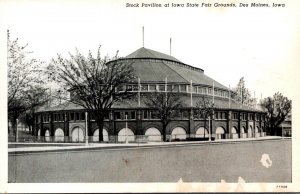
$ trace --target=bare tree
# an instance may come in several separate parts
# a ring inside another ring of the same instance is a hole
[[[132,66],[127,63],[117,60],[117,54],[112,61],[107,57],[101,59],[100,50],[100,46],[95,59],[90,50],[86,58],[76,50],[76,55],[71,54],[69,59],[64,58],[59,54],[57,59],[53,59],[51,64],[48,67],[49,76],[54,80],[63,85],[64,87],[69,89],[73,96],[70,100],[73,103],[81,106],[87,109],[91,113],[97,124],[99,129],[99,141],[103,141],[103,132],[102,132],[105,113],[107,113],[111,107],[115,102],[125,100],[133,95],[125,89],[125,91],[116,90],[125,83],[133,82],[135,78]]]
[[[275,134],[276,130],[278,130],[280,125],[286,118],[291,111],[292,106],[291,101],[286,97],[281,94],[282,93],[277,92],[271,97],[264,98],[261,103],[261,108],[262,106],[263,110],[267,112],[267,127],[271,132],[271,134]]]
[[[164,141],[166,141],[166,128],[167,126],[175,115],[177,110],[182,107],[182,102],[179,95],[177,93],[167,92],[154,92],[154,93],[146,95],[145,102],[146,106],[155,110],[156,115],[155,115],[160,121],[162,125],[163,142]]]
[[[197,102],[196,105],[195,113],[199,115],[200,117],[204,119],[204,128],[208,128],[210,134],[211,134],[210,127],[206,127],[206,124],[208,117],[210,120],[213,116],[214,112],[214,108],[215,108],[213,103],[211,99],[205,98],[205,96],[203,96],[202,99]],[[204,131],[204,139],[205,137],[205,129]]]

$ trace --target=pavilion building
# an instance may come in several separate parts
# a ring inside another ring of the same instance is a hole
[[[159,52],[142,47],[134,52],[123,58],[117,59],[121,62],[128,63],[133,66],[134,72],[137,78],[135,82],[122,85],[117,90],[129,90],[132,92],[146,93],[157,92],[174,92],[179,93],[183,102],[183,106],[169,124],[166,131],[168,140],[182,140],[193,137],[208,137],[209,132],[208,125],[211,129],[211,137],[216,140],[223,139],[248,138],[257,138],[265,135],[265,113],[260,110],[243,105],[236,101],[237,93],[204,74],[204,70],[184,63],[173,57]],[[144,104],[143,99],[137,100],[136,99],[123,102],[118,102],[113,105],[110,111],[106,113],[103,131],[104,141],[114,142],[135,141],[140,137],[147,137],[148,141],[162,141],[162,126],[159,120],[155,116],[155,111]],[[41,139],[45,138],[46,141],[54,141],[73,142],[84,141],[86,131],[88,131],[89,141],[98,141],[99,135],[99,130],[94,120],[90,117],[86,118],[85,114],[86,110],[81,106],[68,102],[55,107],[40,109],[36,114],[34,129],[34,134]],[[205,122],[203,118],[199,115],[195,114],[196,103],[204,97],[213,101],[215,107],[213,116],[210,120]]]

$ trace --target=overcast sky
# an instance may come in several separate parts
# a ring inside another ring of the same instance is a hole
[[[5,28],[10,30],[12,39],[18,37],[21,43],[29,43],[30,50],[34,51],[34,56],[43,60],[48,61],[59,53],[66,55],[69,51],[74,52],[76,46],[83,54],[90,50],[94,51],[102,44],[102,53],[112,55],[119,49],[119,56],[125,56],[142,47],[142,26],[145,26],[145,47],[164,53],[169,54],[169,39],[172,38],[172,55],[183,62],[204,69],[204,73],[226,86],[235,86],[243,75],[248,88],[260,98],[262,92],[263,97],[269,96],[279,91],[291,98],[295,98],[295,90],[299,81],[300,26],[299,1],[273,1],[285,3],[286,8],[218,8],[214,7],[208,8],[126,8],[126,1],[119,0],[111,2],[104,1],[2,1],[1,11],[4,16],[1,22]],[[159,1],[155,0],[148,3],[156,2],[162,4],[176,1]],[[193,3],[201,3],[206,1],[189,1]],[[237,5],[243,1],[234,1]]]

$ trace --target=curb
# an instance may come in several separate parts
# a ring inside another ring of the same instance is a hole
[[[134,149],[144,149],[165,148],[169,148],[189,146],[198,146],[213,145],[228,144],[232,144],[247,143],[255,141],[255,142],[270,141],[277,141],[282,140],[287,141],[292,139],[290,138],[270,138],[266,139],[267,138],[263,139],[240,140],[230,141],[226,140],[228,141],[223,140],[223,141],[201,142],[175,142],[171,143],[149,144],[125,144],[113,145],[102,146],[107,144],[103,144],[100,146],[94,145],[92,144],[88,146],[82,146],[78,145],[74,146],[69,146],[71,147],[65,146],[57,147],[53,146],[49,147],[28,147],[24,149],[20,148],[9,148],[8,153],[9,157],[11,155],[33,154],[52,153],[74,152],[78,152],[86,150],[87,151],[94,151],[109,150],[114,151],[112,150]]]

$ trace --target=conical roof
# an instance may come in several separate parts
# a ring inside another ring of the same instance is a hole
[[[154,59],[163,59],[173,61],[180,62],[182,61],[180,61],[174,57],[166,54],[149,49],[145,48],[146,47],[142,47],[127,56],[124,58],[137,59],[147,59],[145,58]]]
[[[209,77],[205,75],[203,70],[199,68],[188,65],[184,63],[172,56],[159,52],[146,48],[142,47],[122,59],[127,60],[133,66],[136,76],[140,78],[141,82],[164,82],[167,77],[168,82],[189,84],[192,79],[193,84],[198,84],[211,86],[214,84],[215,87],[225,89],[223,90],[228,90],[228,88],[216,81]]]

